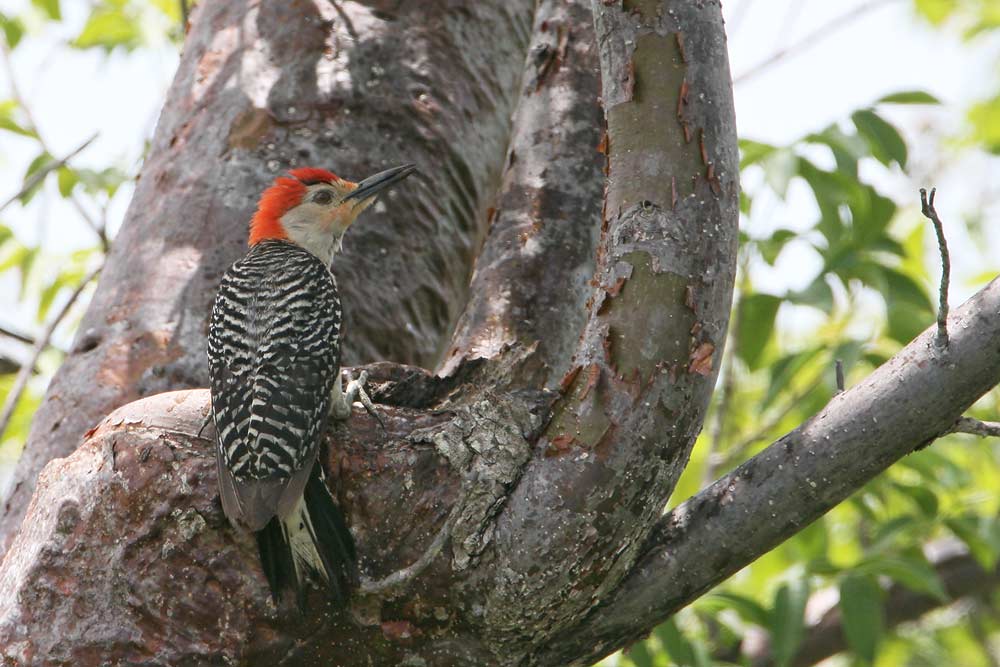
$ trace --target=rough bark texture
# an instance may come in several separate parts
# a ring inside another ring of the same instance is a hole
[[[684,466],[701,425],[715,377],[713,354],[724,342],[734,275],[738,188],[735,124],[720,7],[716,3],[658,2],[620,7],[594,2],[607,120],[608,187],[598,246],[598,265],[580,344],[536,456],[531,460],[497,524],[492,568],[479,570],[487,596],[487,628],[513,656],[527,664],[578,621],[628,573]],[[614,75],[617,60],[630,64],[631,82]],[[706,102],[689,106],[683,101],[689,89]],[[690,43],[686,53],[676,46],[679,40]],[[702,161],[718,165],[713,173]]]
[[[415,2],[241,1],[200,3],[130,209],[76,341],[37,415],[0,522],[0,554],[20,523],[38,474],[47,461],[74,451],[85,431],[114,409],[134,399],[163,391],[207,385],[205,343],[208,312],[219,280],[229,264],[245,252],[248,222],[260,190],[288,167],[320,165],[353,179],[402,162],[416,162],[422,173],[407,180],[350,232],[335,268],[345,305],[345,363],[388,359],[406,363],[435,364],[465,298],[471,264],[499,176],[531,28],[532,1],[458,3],[448,0]]]
[[[568,370],[587,316],[586,305],[594,272],[604,185],[604,158],[600,147],[603,119],[599,103],[600,73],[592,15],[588,2],[541,2],[535,17],[534,35],[527,60],[501,187],[497,199],[488,211],[490,230],[476,261],[469,300],[457,326],[443,369],[446,373],[467,358],[491,358],[509,344],[535,349],[534,363],[527,373],[541,372],[544,383],[552,387]],[[525,383],[538,379],[526,376]]]

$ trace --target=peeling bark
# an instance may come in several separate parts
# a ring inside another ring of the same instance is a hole
[[[499,520],[491,569],[481,569],[489,631],[520,660],[533,664],[535,655],[585,616],[629,572],[685,464],[702,423],[716,371],[697,372],[689,368],[690,358],[707,343],[722,352],[735,269],[738,182],[734,115],[720,8],[716,3],[653,3],[662,13],[650,11],[649,2],[637,13],[594,2],[607,120],[608,186],[597,251],[597,270],[574,366],[587,370],[573,373],[539,444],[540,455],[531,461]],[[723,187],[717,191],[705,176],[698,144],[687,143],[674,115],[680,81],[688,80],[702,102],[688,109],[689,124],[706,137],[705,148]],[[619,60],[634,62],[632,85],[612,75]],[[685,58],[673,47],[680,32],[688,44]],[[684,183],[677,206],[672,206],[672,182]]]
[[[509,344],[535,349],[532,365],[524,369],[524,383],[541,381],[551,386],[567,372],[587,315],[586,303],[594,270],[604,182],[603,157],[598,149],[604,125],[598,101],[601,80],[589,0],[545,1],[539,3],[532,40],[521,85],[521,97],[515,113],[505,171],[497,199],[488,211],[490,230],[475,263],[469,300],[458,323],[443,369],[445,373],[467,358],[491,358]]]

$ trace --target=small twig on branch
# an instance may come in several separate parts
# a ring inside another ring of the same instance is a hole
[[[0,206],[0,213],[15,201],[19,199],[36,187],[49,173],[66,165],[68,161],[84,150],[97,138],[98,134],[95,133],[78,147],[62,158],[53,160],[45,164],[30,176],[24,183],[22,188]]]
[[[35,339],[25,334],[20,333],[3,326],[0,326],[0,335],[31,345],[35,343]]]
[[[1000,437],[1000,422],[989,422],[967,417],[960,417],[950,429],[949,433],[960,433],[976,435],[982,437]]]
[[[861,5],[845,13],[810,33],[800,40],[786,47],[780,49],[738,76],[734,78],[734,83],[741,83],[761,73],[771,66],[787,57],[809,49],[869,13],[897,0],[876,0],[867,4]]]
[[[948,296],[950,277],[950,258],[942,223],[935,208],[935,203],[936,188],[932,188],[928,199],[926,188],[920,188],[922,214],[933,222],[937,237],[938,245],[941,256],[942,270],[939,295],[939,308],[937,318],[937,324],[938,328],[936,342],[939,347],[947,347],[949,342],[947,328],[947,320],[949,308],[948,303]]]
[[[40,356],[48,347],[54,331],[67,315],[84,290],[101,270],[103,264],[86,275],[70,295],[66,302],[45,327],[36,340],[30,357],[21,367],[6,397],[0,417],[0,441],[9,425],[16,407],[26,387]]]
[[[181,24],[182,30],[186,35],[189,18],[189,8],[187,0],[179,0],[180,9],[181,15]]]
[[[843,362],[841,359],[836,359],[835,362],[836,384],[836,393],[838,394],[845,391],[845,380]]]

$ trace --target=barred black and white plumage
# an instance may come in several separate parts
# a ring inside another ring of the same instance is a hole
[[[315,462],[329,419],[331,394],[339,374],[341,309],[335,281],[327,267],[313,254],[286,240],[266,240],[252,246],[248,254],[232,266],[222,281],[212,314],[208,343],[213,413],[218,434],[217,453],[221,496],[225,513],[233,523],[257,532],[264,570],[276,595],[285,588],[297,588],[301,596],[305,579],[310,577],[327,586],[335,598],[345,599],[353,567],[354,549],[347,527],[324,482],[322,468]]]
[[[230,268],[221,283],[211,318],[208,345],[213,415],[216,426],[218,477],[223,509],[232,524],[256,532],[262,565],[276,600],[284,590],[295,589],[302,607],[307,579],[325,586],[334,602],[345,603],[355,572],[355,550],[351,533],[325,482],[317,457],[332,411],[336,419],[348,419],[354,396],[382,423],[364,388],[364,371],[343,390],[340,380],[340,302],[335,281],[328,269],[346,231],[360,213],[373,204],[379,194],[415,171],[413,164],[388,169],[356,183],[319,168],[305,167],[291,170],[263,192],[250,225],[248,254]]]

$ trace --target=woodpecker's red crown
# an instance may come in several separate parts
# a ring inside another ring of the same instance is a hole
[[[308,190],[308,186],[320,183],[347,183],[333,173],[323,169],[310,167],[292,169],[288,172],[291,177],[278,177],[271,186],[263,192],[258,202],[257,210],[251,221],[249,242],[250,246],[267,239],[287,239],[288,235],[281,222],[281,217],[291,209],[300,204]]]
[[[256,212],[251,222],[249,242],[251,246],[267,239],[285,239],[304,247],[326,261],[340,245],[343,234],[358,215],[374,202],[380,192],[411,174],[416,168],[412,165],[404,165],[380,172],[357,183],[345,180],[326,170],[309,167],[290,170],[289,177],[280,177],[261,195]]]

